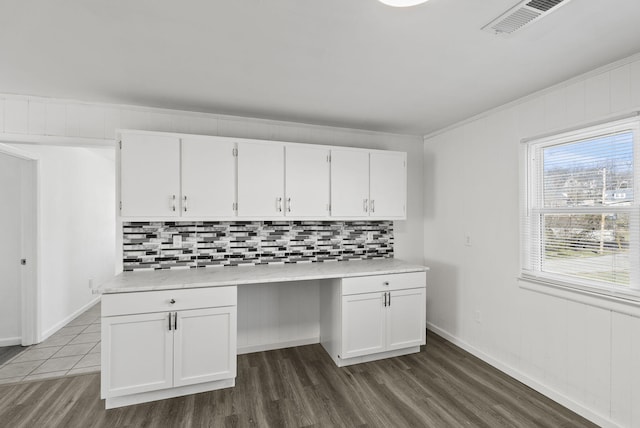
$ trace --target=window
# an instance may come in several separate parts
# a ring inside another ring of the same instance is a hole
[[[640,301],[640,197],[635,197],[640,188],[640,172],[637,168],[640,152],[640,136],[637,119],[615,122],[528,142],[526,146],[526,172],[522,218],[522,277],[559,285],[582,289]]]

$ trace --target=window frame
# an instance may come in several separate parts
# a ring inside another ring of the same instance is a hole
[[[640,120],[637,114],[630,118],[609,121],[568,131],[522,141],[521,170],[520,249],[520,280],[586,293],[596,296],[619,299],[636,303],[640,301],[640,192],[640,172]],[[541,160],[535,158],[535,154],[545,148],[583,141],[624,132],[633,132],[633,174],[634,198],[631,206],[615,207],[611,206],[587,208],[579,207],[545,208],[542,198],[544,174],[540,165]],[[630,253],[631,277],[629,286],[617,285],[611,282],[584,279],[542,270],[542,264],[545,241],[542,218],[545,214],[560,213],[605,213],[603,212],[629,213],[631,219],[637,223],[632,228],[630,242]],[[537,266],[533,266],[533,260],[537,260]],[[537,253],[535,258],[531,255]]]

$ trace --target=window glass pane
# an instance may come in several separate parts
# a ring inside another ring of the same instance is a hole
[[[591,139],[542,148],[543,166],[543,206],[547,208],[603,206],[618,206],[631,205],[633,199],[633,132],[625,132]]]
[[[630,217],[628,213],[615,213],[599,214],[546,214],[542,215],[544,235],[542,270],[546,272],[566,275],[584,279],[608,282],[623,286],[629,286],[630,280],[629,250],[630,228]]]

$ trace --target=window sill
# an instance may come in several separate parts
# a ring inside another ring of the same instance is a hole
[[[575,288],[567,284],[549,280],[532,277],[527,277],[521,276],[517,278],[520,288],[592,306],[631,316],[640,318],[640,297],[625,297],[603,294],[580,288]]]

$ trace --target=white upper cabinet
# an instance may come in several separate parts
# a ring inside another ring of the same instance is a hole
[[[368,216],[369,206],[369,152],[366,150],[352,149],[331,149],[331,215],[337,217],[361,217]]]
[[[329,216],[330,192],[330,165],[329,161],[330,149],[321,147],[294,145],[288,145],[285,149],[286,155],[285,178],[286,197],[285,204],[285,215],[291,217],[311,217],[316,218]]]
[[[235,143],[226,139],[213,138],[182,138],[182,180],[181,213],[183,217],[206,217],[210,216],[231,217],[235,215],[234,205],[235,201],[235,158],[234,153]]]
[[[401,152],[348,148],[223,137],[174,134],[139,131],[123,131],[120,156],[120,192],[121,216],[126,217],[170,220],[176,218],[230,220],[237,218],[256,220],[267,219],[358,219],[393,220],[406,218],[407,186],[406,153]]]
[[[121,157],[120,164],[122,216],[139,217],[152,217],[156,216],[171,217],[176,217],[180,215],[179,205],[180,191],[180,141],[178,137],[162,135],[146,134],[129,134],[122,140]]]
[[[237,213],[239,217],[279,218],[284,216],[285,209],[284,190],[284,147],[283,143],[267,142],[244,142],[238,142],[237,171],[237,182],[238,202]]]
[[[370,152],[370,216],[378,218],[404,218],[406,214],[406,154],[401,152],[377,152]]]

